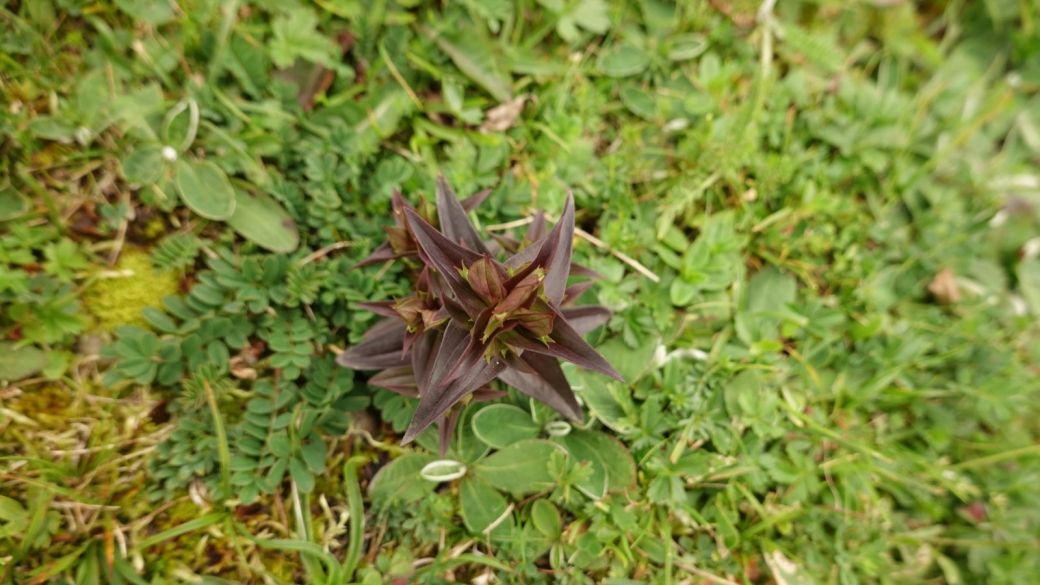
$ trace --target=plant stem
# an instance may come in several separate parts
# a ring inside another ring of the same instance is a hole
[[[346,580],[351,579],[355,571],[361,555],[364,538],[364,530],[365,512],[357,472],[357,466],[364,462],[364,458],[358,457],[353,457],[344,463],[344,479],[347,491],[347,501],[350,514],[350,532],[347,553],[342,565],[342,578]]]
[[[218,446],[218,453],[220,464],[222,495],[222,500],[228,500],[231,496],[230,454],[226,431],[217,404],[214,392],[208,380],[203,379],[202,382],[206,393],[207,399],[213,418],[215,431],[217,436]]]

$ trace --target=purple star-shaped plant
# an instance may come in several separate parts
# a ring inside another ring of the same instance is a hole
[[[543,214],[538,213],[521,242],[504,238],[486,245],[465,215],[488,195],[484,191],[461,203],[443,177],[438,177],[436,211],[440,231],[430,223],[432,212],[420,213],[396,194],[393,203],[396,226],[388,229],[390,240],[359,265],[399,258],[411,259],[419,265],[413,295],[393,301],[360,304],[385,318],[372,327],[362,342],[339,355],[338,364],[355,369],[382,369],[369,383],[421,399],[402,442],[408,443],[435,421],[439,421],[441,453],[446,451],[460,408],[470,394],[474,400],[489,400],[503,395],[487,386],[496,379],[548,405],[573,420],[582,421],[582,412],[557,360],[562,359],[621,380],[619,373],[580,336],[605,323],[611,314],[601,306],[570,306],[592,281],[566,286],[569,274],[596,276],[593,272],[571,263],[575,211],[572,197],[568,195],[562,216],[547,234]],[[497,260],[490,247],[506,252],[504,261]]]

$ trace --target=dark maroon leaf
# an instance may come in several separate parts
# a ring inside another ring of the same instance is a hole
[[[507,266],[515,270],[514,274],[506,283],[506,287],[510,289],[534,270],[541,268],[546,272],[545,277],[548,281],[551,277],[555,283],[554,296],[550,296],[548,286],[546,290],[546,296],[554,305],[558,306],[563,296],[569,271],[573,240],[574,222],[574,212],[573,199],[569,194],[561,218],[541,243],[526,248],[507,261]],[[523,261],[531,254],[530,250],[537,247],[537,252],[527,265],[521,268]]]
[[[504,286],[504,276],[503,272],[490,257],[484,257],[468,267],[467,279],[473,290],[490,303],[496,303],[504,297],[506,292]]]
[[[548,405],[569,418],[581,422],[583,418],[582,412],[571,388],[557,360],[550,356],[526,352],[520,357],[532,369],[538,371],[538,376],[512,369],[508,369],[499,374],[498,379],[525,394]]]
[[[368,380],[369,385],[385,388],[394,392],[408,397],[415,398],[419,396],[413,366],[396,366],[398,367],[388,368],[377,374]]]
[[[396,188],[392,190],[391,204],[393,212],[398,213],[403,212],[404,209],[409,209],[416,210],[401,194]]]
[[[363,339],[371,339],[377,337],[382,336],[388,332],[392,331],[399,327],[402,323],[399,317],[381,319],[369,328],[363,335]]]
[[[444,332],[427,377],[428,384],[427,388],[439,387],[457,362],[462,356],[468,344],[471,332],[453,320],[449,322]]]
[[[371,253],[371,254],[360,262],[354,265],[351,269],[358,268],[399,258],[403,255],[395,253],[389,242],[384,242]]]
[[[541,247],[538,243],[527,247],[506,259],[506,266],[511,269],[515,270],[518,269],[526,264],[533,262],[539,254]]]
[[[410,209],[405,211],[418,243],[449,288],[468,313],[481,311],[486,304],[473,291],[457,270],[459,268],[472,265],[480,259],[481,255],[451,242]]]
[[[382,333],[367,339],[343,352],[336,360],[339,365],[353,369],[381,369],[404,365],[408,363],[406,356],[402,356],[404,334],[406,330],[405,325],[399,322],[397,325]]]
[[[530,244],[538,241],[545,237],[547,230],[543,210],[538,210],[535,215],[532,222],[529,226],[524,238],[525,241]]]
[[[502,358],[506,363],[508,370],[515,370],[521,373],[530,374],[537,376],[538,372],[536,371],[514,351],[510,350],[505,352]],[[530,354],[534,356],[538,354]]]
[[[485,331],[491,318],[492,309],[488,307],[474,321],[468,343],[456,362],[443,380],[438,383],[442,386],[448,384],[462,376],[465,371],[474,367],[480,361],[484,359],[486,346],[475,332]]]
[[[446,386],[437,386],[431,385],[422,396],[411,423],[403,439],[402,444],[410,442],[427,427],[456,403],[469,394],[491,381],[506,368],[504,361],[499,358],[492,358],[489,363],[483,360],[478,361],[476,367],[470,369],[461,377]]]
[[[440,330],[425,331],[419,335],[412,347],[412,366],[417,390],[420,395],[424,393],[429,384],[430,375],[433,369],[433,364],[439,349],[443,334]]]
[[[604,277],[596,271],[572,262],[570,268],[569,274],[572,276],[581,276],[596,279],[601,279]]]
[[[570,286],[565,291],[563,301],[560,306],[563,306],[572,303],[578,299],[581,295],[595,284],[595,281],[588,281],[580,282]]]
[[[520,308],[528,306],[536,297],[543,275],[536,272],[531,272],[522,280],[514,284],[509,292],[506,296],[494,309],[495,314],[510,314]]]
[[[467,213],[476,209],[488,196],[492,191],[492,189],[488,188],[474,194],[460,202],[462,207]]]
[[[470,222],[463,207],[452,188],[448,184],[442,175],[439,175],[437,181],[437,210],[441,231],[447,239],[456,244],[461,243],[470,250],[484,254],[489,254],[483,242]]]
[[[473,394],[472,402],[485,402],[498,399],[507,396],[508,392],[492,389],[487,387],[483,387],[477,389]]]
[[[553,253],[545,266],[546,272],[544,283],[545,296],[555,306],[559,306],[562,302],[567,284],[567,279],[570,272],[574,233],[575,209],[572,195],[568,193],[563,213],[551,232],[546,238],[546,244],[551,244]]]
[[[354,304],[359,308],[364,309],[381,316],[392,318],[400,318],[399,314],[393,307],[397,301],[378,301],[376,302],[358,302]]]
[[[472,319],[461,306],[453,301],[449,298],[443,296],[442,300],[444,309],[452,320],[456,321],[459,325],[469,330],[472,322]]]
[[[492,242],[484,242],[493,256],[497,256],[497,252],[505,252],[509,254],[514,254],[519,247],[520,242],[511,237],[499,234],[491,233]],[[501,250],[494,249],[493,245],[497,245]]]
[[[545,312],[529,309],[519,309],[511,315],[511,319],[516,320],[519,325],[527,330],[532,335],[539,338],[544,337],[550,334],[553,328],[553,323],[556,316],[556,312]]]
[[[578,334],[583,335],[608,322],[611,317],[611,313],[606,309],[599,306],[591,305],[589,306],[567,307],[560,310],[561,315]]]
[[[512,342],[518,348],[563,359],[581,367],[602,373],[620,381],[624,381],[614,368],[587,343],[571,326],[565,319],[556,319],[548,344],[521,334],[519,339]]]
[[[447,450],[450,445],[461,411],[460,407],[456,405],[451,408],[438,419],[438,436],[439,454],[441,458],[445,457]]]

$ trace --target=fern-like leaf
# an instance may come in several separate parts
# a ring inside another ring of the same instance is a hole
[[[174,271],[183,272],[192,267],[203,246],[198,237],[191,233],[171,236],[162,241],[152,252],[152,260],[157,269],[161,271]]]

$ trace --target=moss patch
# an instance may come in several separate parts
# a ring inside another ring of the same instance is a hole
[[[95,282],[84,295],[84,303],[87,310],[93,315],[101,329],[110,331],[121,325],[131,324],[147,326],[146,322],[141,315],[141,310],[146,307],[160,305],[162,297],[179,293],[178,277],[173,272],[157,272],[147,252],[131,249],[123,253],[115,269],[130,272],[130,276],[120,278],[102,279]]]

